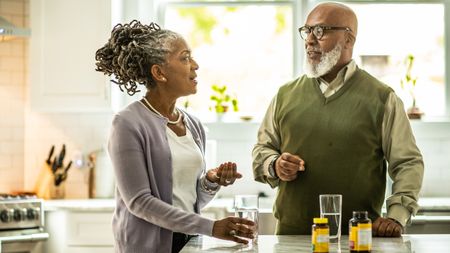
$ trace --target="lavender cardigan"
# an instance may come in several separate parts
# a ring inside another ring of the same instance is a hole
[[[113,229],[116,252],[171,252],[172,240],[172,231],[190,234],[203,234],[211,236],[214,221],[200,216],[199,212],[214,196],[201,188],[199,179],[205,174],[205,167],[199,168],[197,180],[197,200],[195,207],[196,214],[187,212],[172,206],[172,158],[166,134],[167,119],[161,117],[151,112],[139,102],[135,101],[114,117],[108,147],[114,170],[116,181],[116,206],[113,217]],[[192,133],[193,137],[203,154],[205,149],[205,132],[199,120],[183,111],[185,125]]]

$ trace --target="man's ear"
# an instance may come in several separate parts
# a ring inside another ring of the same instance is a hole
[[[355,38],[352,33],[347,33],[346,35],[345,42],[345,46],[343,46],[347,49],[349,49],[353,48],[353,47],[355,43]]]
[[[150,71],[152,76],[156,81],[163,82],[167,81],[167,80],[164,74],[164,71],[161,66],[160,66],[156,64],[150,68]]]

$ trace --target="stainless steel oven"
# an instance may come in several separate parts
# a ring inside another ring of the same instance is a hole
[[[42,243],[44,241],[49,237],[49,234],[45,232],[44,225],[44,216],[42,204],[42,200],[33,195],[25,195],[19,194],[15,195],[7,194],[0,194],[0,253],[7,253],[12,252],[41,253]]]

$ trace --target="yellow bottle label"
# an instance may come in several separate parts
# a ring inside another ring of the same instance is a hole
[[[353,251],[369,251],[371,250],[372,240],[372,227],[371,223],[361,223],[356,226],[352,226],[350,227],[349,238],[349,249]]]
[[[312,251],[315,252],[329,252],[329,229],[327,228],[321,228],[313,230],[312,237]]]
[[[358,249],[360,251],[369,251],[371,250],[372,240],[372,224],[370,223],[366,223],[362,224],[358,224],[357,245]]]
[[[349,249],[352,250],[356,250],[357,241],[358,227],[354,226],[350,226],[349,239]]]

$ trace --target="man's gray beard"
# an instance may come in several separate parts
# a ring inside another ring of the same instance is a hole
[[[331,51],[323,53],[318,64],[314,65],[313,64],[309,62],[307,54],[305,54],[305,58],[303,66],[306,75],[310,78],[316,78],[324,75],[331,71],[331,70],[337,63],[341,56],[342,51],[342,47],[340,43],[338,43]]]

